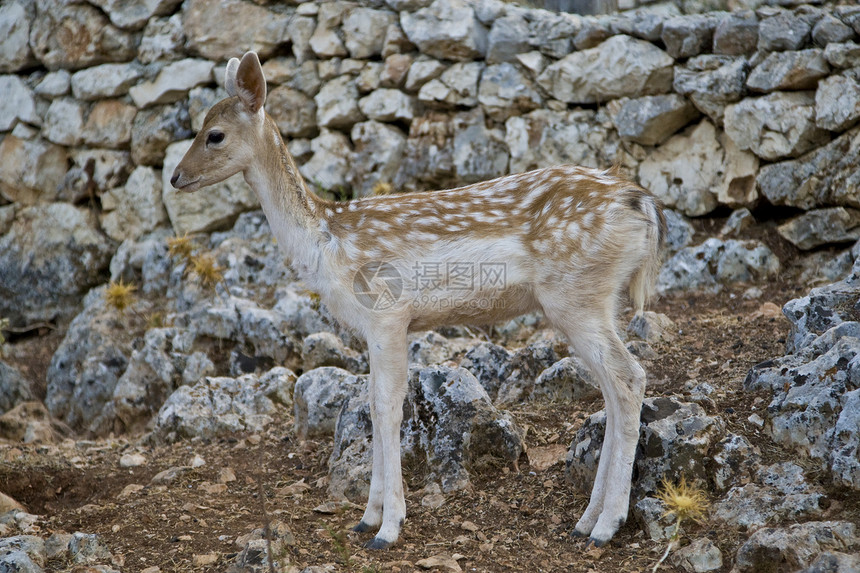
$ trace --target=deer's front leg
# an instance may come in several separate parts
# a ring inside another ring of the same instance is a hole
[[[405,328],[395,327],[368,339],[371,376],[370,381],[371,414],[373,427],[373,468],[368,505],[361,523],[356,530],[366,530],[378,524],[381,510],[381,526],[375,538],[366,545],[370,549],[383,549],[389,547],[398,539],[401,526],[405,519],[405,501],[402,481],[400,447],[400,431],[407,379],[407,348]]]

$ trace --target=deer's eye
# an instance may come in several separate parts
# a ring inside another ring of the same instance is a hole
[[[207,139],[207,144],[219,144],[224,140],[225,136],[224,132],[217,131],[213,131],[208,134]]]

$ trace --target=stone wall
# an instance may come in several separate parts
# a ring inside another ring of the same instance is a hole
[[[257,208],[256,199],[240,178],[193,196],[176,195],[165,181],[210,105],[225,95],[220,85],[226,60],[251,48],[260,52],[269,86],[268,106],[309,182],[338,196],[362,196],[387,188],[408,191],[459,185],[566,161],[601,168],[615,165],[653,191],[670,208],[688,216],[704,216],[721,207],[793,206],[779,232],[803,249],[860,237],[860,156],[860,6],[800,6],[787,8],[744,2],[757,10],[681,15],[676,3],[657,4],[611,17],[585,17],[524,8],[494,0],[359,0],[288,5],[237,0],[89,0],[12,0],[0,6],[0,262],[0,314],[20,324],[63,316],[62,306],[101,281],[117,245],[163,228],[180,233],[220,230],[231,226],[240,212]],[[60,272],[68,281],[39,281]],[[44,306],[46,297],[61,304]]]

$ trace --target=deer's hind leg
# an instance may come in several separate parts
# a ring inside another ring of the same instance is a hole
[[[553,296],[550,301],[564,300],[566,304],[543,303],[544,311],[553,324],[566,334],[576,354],[592,372],[599,384],[604,398],[607,418],[605,435],[589,505],[575,527],[574,534],[588,537],[598,546],[607,543],[627,518],[633,465],[639,434],[639,419],[645,387],[645,373],[622,343],[614,329],[614,301],[603,305],[594,305],[595,300],[571,305],[574,296],[564,299]]]

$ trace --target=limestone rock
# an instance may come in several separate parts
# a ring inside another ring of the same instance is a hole
[[[802,469],[791,461],[761,468],[756,474],[755,483],[731,488],[726,495],[714,504],[711,514],[718,521],[747,530],[754,530],[774,521],[789,519],[793,521],[820,516],[825,509],[826,499],[824,492],[809,484],[804,477]]]
[[[557,112],[546,109],[539,109],[524,115],[511,117],[506,122],[505,140],[510,151],[510,172],[524,172],[532,169],[567,163],[577,164],[595,168],[617,162],[622,163],[623,158],[618,149],[620,142],[616,134],[608,128],[611,124],[605,118],[590,110],[576,110]]]
[[[420,52],[435,58],[459,61],[465,61],[485,56],[487,45],[487,31],[476,17],[473,8],[462,0],[436,0],[426,8],[421,8],[413,12],[403,12],[400,19],[403,30],[410,42],[418,47]]]
[[[856,190],[860,184],[860,173],[854,168],[860,153],[860,129],[854,128],[830,142],[796,159],[784,161],[763,166],[757,177],[757,183],[762,193],[774,205],[786,205],[808,209],[821,205],[833,205],[860,208],[860,202]]]
[[[131,157],[136,165],[161,166],[165,160],[165,153],[168,146],[177,141],[189,138],[193,135],[188,107],[181,103],[172,104],[152,107],[139,111],[135,116],[131,126]]]
[[[725,171],[725,153],[720,144],[714,126],[705,119],[697,125],[673,137],[648,156],[639,166],[639,177],[641,184],[650,190],[667,206],[691,216],[698,216],[708,213],[716,207],[717,201],[713,190],[722,182]]]
[[[509,157],[501,129],[487,129],[482,114],[476,114],[475,120],[457,129],[454,136],[452,157],[457,178],[464,183],[471,183],[488,180],[505,175],[508,171],[508,163]]]
[[[88,68],[74,73],[71,77],[71,87],[75,97],[84,100],[95,100],[122,96],[128,92],[129,88],[138,83],[143,76],[143,69],[136,64],[104,64]]]
[[[322,367],[334,367],[341,368],[354,373],[364,374],[368,372],[368,366],[366,358],[347,346],[335,335],[329,332],[322,332],[309,335],[302,342],[302,359],[303,369],[307,372]]]
[[[746,390],[767,389],[773,391],[773,398],[767,410],[766,433],[777,442],[817,460],[822,470],[830,474],[833,482],[847,488],[860,489],[860,464],[857,456],[860,449],[860,435],[856,408],[860,401],[860,390],[851,382],[860,352],[859,325],[855,322],[846,322],[830,329],[796,354],[759,364],[750,371],[744,383]]]
[[[661,342],[673,342],[677,331],[677,328],[673,321],[666,315],[650,311],[646,311],[636,314],[628,325],[626,330],[628,335],[645,341],[652,345]]]
[[[779,92],[758,98],[749,98],[726,108],[725,115],[725,131],[741,149],[751,151],[760,157],[770,161],[787,157],[796,157],[829,140],[828,132],[816,126],[814,100],[812,92]]]
[[[782,237],[801,249],[806,250],[830,243],[853,242],[860,238],[860,210],[841,207],[832,207],[812,210],[796,217],[779,226],[777,230]]]
[[[667,224],[666,247],[668,253],[673,254],[689,245],[694,233],[694,229],[687,218],[671,208],[665,208],[664,213]]]
[[[0,360],[0,415],[22,402],[33,400],[34,398],[29,382],[19,370]]]
[[[124,184],[133,168],[129,152],[117,150],[86,148],[77,148],[70,153],[73,166],[68,173],[78,173],[82,170],[88,180],[94,185],[94,189],[90,189],[85,186],[83,189],[75,189],[73,193],[63,185],[60,190],[60,197],[69,200],[79,200],[84,197],[88,197],[91,191],[101,192]],[[84,194],[76,194],[80,192]]]
[[[47,73],[35,87],[35,93],[43,97],[51,99],[68,94],[70,90],[71,80],[71,74],[65,70],[60,70]]]
[[[348,56],[348,52],[338,31],[342,23],[343,17],[348,8],[352,7],[351,3],[337,1],[324,3],[319,7],[316,27],[309,40],[309,46],[317,56],[323,59]]]
[[[689,61],[685,67],[675,67],[674,89],[677,93],[688,96],[695,106],[717,123],[722,123],[725,107],[729,104],[739,101],[745,93],[745,84],[749,65],[744,58],[731,58],[723,56],[700,56]]]
[[[393,181],[396,173],[401,164],[406,142],[406,137],[400,130],[393,126],[374,121],[369,121],[356,124],[352,127],[351,138],[355,146],[352,164],[352,168],[349,173],[349,180],[356,197],[370,196],[378,183],[389,183]]]
[[[412,99],[399,90],[387,88],[379,88],[358,101],[361,112],[371,120],[384,121],[410,121],[414,115]]]
[[[713,292],[719,292],[724,284],[743,283],[765,280],[776,275],[780,267],[779,261],[770,249],[758,241],[739,241],[731,239],[726,241],[710,238],[700,245],[683,249],[677,253],[665,263],[658,276],[657,285],[658,292],[665,294],[677,293],[697,289]]]
[[[843,131],[856,123],[860,117],[860,84],[856,79],[844,76],[834,75],[821,81],[816,92],[816,123],[819,127],[832,131]]]
[[[313,136],[317,130],[316,114],[317,110],[314,100],[298,90],[285,86],[278,86],[268,92],[265,106],[267,111],[272,117],[283,135],[291,137],[306,137]]]
[[[239,57],[247,50],[257,51],[262,60],[266,60],[287,37],[286,26],[289,19],[288,14],[277,13],[257,4],[240,0],[188,0],[183,9],[183,28],[188,39],[187,44],[190,51],[212,61],[225,61],[232,57]]]
[[[257,208],[259,204],[255,194],[245,182],[241,174],[237,174],[221,183],[208,187],[200,192],[191,194],[177,191],[171,186],[169,181],[174,169],[190,146],[192,141],[188,140],[171,144],[167,147],[162,174],[162,199],[173,227],[177,234],[205,232],[227,227],[233,223],[241,212]]]
[[[53,100],[46,113],[42,135],[51,142],[67,146],[74,146],[82,143],[82,134],[86,111],[86,105],[73,98],[66,97]]]
[[[750,210],[744,207],[733,211],[720,231],[720,236],[737,236],[743,231],[755,225],[756,221]]]
[[[211,82],[212,64],[206,60],[190,58],[167,64],[159,73],[154,81],[141,83],[130,88],[129,93],[136,106],[141,109],[158,104],[171,103],[185,98],[190,90],[198,86]]]
[[[860,66],[860,46],[852,41],[842,43],[828,44],[824,51],[824,57],[832,67],[843,69],[851,68]]]
[[[418,95],[418,99],[428,105],[439,104],[444,104],[448,107],[458,106],[467,107],[474,107],[477,103],[479,80],[485,67],[482,62],[469,62],[467,63],[456,63],[443,72],[439,79],[431,80],[422,86]]]
[[[511,359],[511,354],[506,348],[487,342],[482,342],[467,350],[459,366],[470,371],[492,399],[497,396],[499,388],[503,380],[503,373],[509,370],[509,363]]]
[[[278,367],[263,375],[247,374],[238,378],[216,377],[207,377],[192,386],[182,386],[169,396],[157,413],[155,424],[155,435],[166,441],[173,441],[177,439],[198,437],[212,439],[247,432],[259,432],[274,420],[279,408],[273,398],[280,394],[288,394],[290,390],[283,385],[292,386],[296,377],[286,369]]]
[[[301,63],[308,61],[315,56],[310,44],[311,39],[315,30],[315,19],[308,17],[295,15],[288,21],[286,30],[287,34],[291,41],[292,52],[297,61]]]
[[[787,338],[786,347],[787,352],[796,353],[811,345],[821,335],[845,323],[847,325],[832,331],[828,338],[822,339],[821,343],[833,344],[832,337],[849,335],[860,337],[860,331],[854,334],[857,324],[851,321],[850,308],[860,292],[856,273],[852,273],[849,277],[842,281],[812,289],[808,295],[790,301],[783,307],[783,313],[791,323],[791,330]]]
[[[713,52],[717,54],[735,56],[752,54],[755,50],[758,42],[758,19],[754,11],[747,10],[730,13],[718,22],[714,32],[713,43]]]
[[[128,148],[132,137],[132,126],[137,110],[134,106],[124,103],[120,100],[101,100],[92,107],[82,130],[82,138],[84,143],[94,147],[121,148]]]
[[[317,107],[317,122],[320,127],[331,128],[348,128],[365,118],[358,105],[358,92],[353,78],[349,76],[341,76],[324,84],[314,99]]]
[[[668,19],[663,23],[661,38],[666,46],[666,52],[673,58],[687,58],[710,51],[717,22],[716,18],[707,15],[693,14],[694,15],[679,16]]]
[[[798,573],[820,573],[824,572],[841,573],[851,573],[860,569],[860,556],[838,551],[825,551],[818,554],[814,561],[806,568],[799,571]]]
[[[558,362],[558,357],[551,343],[544,341],[540,341],[529,345],[514,352],[500,373],[501,382],[498,393],[492,401],[498,405],[505,405],[517,403],[531,396],[535,390],[537,380],[540,374]],[[588,375],[584,369],[580,369],[579,374],[582,378]],[[545,381],[549,382],[554,378],[559,378],[555,373]]]
[[[368,33],[368,31],[375,31],[384,30],[396,20],[396,14],[389,12],[363,7],[359,7],[349,10],[343,19],[342,27],[345,46],[352,58],[367,59],[381,54],[385,40],[385,35],[377,33]]]
[[[663,51],[648,42],[621,35],[608,39],[597,47],[574,53],[547,67],[538,78],[538,83],[556,99],[570,103],[593,103],[620,97],[635,97],[665,93],[671,89],[673,59]]]
[[[487,38],[488,48],[487,46],[486,60],[487,64],[496,64],[504,62],[514,62],[516,55],[529,51],[529,23],[523,18],[516,15],[508,15],[497,19],[493,23]]]
[[[142,64],[149,64],[159,61],[170,61],[180,59],[183,55],[186,38],[182,26],[182,13],[178,12],[167,18],[154,18],[150,19],[144,30],[138,49],[137,58]]]
[[[120,334],[127,328],[118,321],[114,310],[104,302],[104,286],[89,292],[84,301],[84,308],[71,323],[65,337],[52,358],[47,375],[47,389],[45,403],[52,415],[76,429],[85,429],[101,412],[105,404],[109,401],[118,380],[125,370],[131,353],[131,341]]]
[[[747,80],[747,87],[756,92],[771,92],[779,90],[802,90],[815,88],[818,84],[819,80],[826,77],[830,72],[830,67],[825,58],[821,49],[808,49],[799,51],[787,52],[775,52],[770,54],[752,70]]]
[[[810,15],[782,10],[773,15],[762,19],[759,25],[759,39],[757,47],[759,51],[769,52],[780,51],[791,51],[801,49],[809,40],[813,24]]]
[[[10,318],[14,326],[52,320],[58,317],[67,317],[74,312],[82,294],[101,280],[102,274],[107,268],[114,247],[98,230],[94,214],[87,210],[63,203],[52,203],[20,209],[9,232],[0,238],[0,267],[4,268],[3,281],[4,295],[0,301],[0,315]]]
[[[405,89],[410,92],[416,91],[427,82],[440,76],[445,71],[446,66],[439,61],[422,55],[417,58],[411,65],[406,77]]]
[[[667,95],[647,96],[629,100],[623,104],[619,112],[613,120],[620,137],[644,145],[659,145],[681,128],[697,117],[698,113],[694,106],[684,97],[674,94]]]
[[[849,41],[856,37],[853,29],[837,17],[830,14],[824,14],[815,24],[812,30],[811,37],[813,42],[817,45],[823,47],[831,43],[840,43]]]
[[[296,380],[294,394],[295,430],[300,439],[331,435],[335,432],[335,426],[344,404],[350,397],[359,393],[360,389],[367,384],[367,376],[357,376],[338,367],[327,366],[317,368],[304,373]]]
[[[352,149],[348,138],[341,132],[323,128],[320,132],[319,136],[312,140],[310,145],[313,156],[298,168],[307,181],[324,190],[340,191],[346,189],[349,182],[349,172]]]
[[[122,29],[138,30],[144,27],[152,17],[170,14],[182,0],[92,0],[92,4],[98,7],[107,14],[113,24]]]
[[[820,553],[833,551],[837,552],[856,553],[860,548],[860,538],[855,524],[849,522],[827,521],[812,521],[792,525],[787,528],[762,528],[755,532],[738,550],[735,562],[735,569],[740,573],[754,573],[771,570],[777,571],[782,568],[795,569],[798,565],[802,567],[810,565]]]
[[[519,115],[541,107],[544,102],[529,80],[513,65],[507,62],[495,65],[491,65],[485,68],[481,76],[478,92],[478,101],[489,116],[496,121],[503,121],[513,115]]]
[[[89,4],[68,3],[62,0],[38,0],[36,15],[31,26],[30,37],[30,44],[36,57],[50,70],[62,68],[74,70],[109,62],[125,62],[134,58],[136,48],[134,35],[120,30],[111,24],[103,13]],[[63,29],[63,33],[56,32]]]
[[[378,76],[379,80],[379,86],[385,88],[400,88],[404,82],[413,62],[413,57],[408,54],[392,54],[386,57]],[[365,69],[370,67],[366,65]]]
[[[535,399],[543,398],[555,401],[592,400],[601,397],[600,388],[591,373],[582,361],[575,357],[565,357],[541,372],[535,380],[533,389],[530,398]]]
[[[161,199],[161,180],[151,167],[139,166],[132,173],[124,186],[111,190],[102,196],[102,206],[105,213],[101,218],[102,226],[108,236],[116,240],[135,239],[167,222],[167,214]]]
[[[721,569],[723,565],[722,551],[707,537],[703,537],[695,540],[688,545],[674,552],[670,561],[687,573],[706,573],[712,571],[717,571]]]
[[[573,39],[577,37],[583,26],[582,21],[573,14],[536,11],[531,14],[533,18],[528,22],[529,28],[529,44],[542,54],[556,59],[561,58],[569,54],[573,48]]]
[[[118,380],[100,413],[88,422],[88,430],[97,435],[106,435],[110,433],[136,433],[145,429],[154,415],[173,391],[182,384],[195,384],[206,374],[213,374],[214,365],[203,352],[190,355],[180,352],[182,333],[175,328],[150,328],[132,352],[127,367]]]
[[[26,0],[10,1],[0,7],[0,38],[4,38],[0,45],[0,73],[15,72],[33,65],[36,61],[29,44],[29,37],[32,24],[35,14],[35,6],[33,2]]]
[[[0,194],[7,199],[23,205],[30,205],[43,201],[53,200],[68,168],[68,157],[64,148],[41,139],[24,140],[9,134],[0,143],[0,164],[4,165],[0,173]]]
[[[20,121],[37,126],[41,125],[42,121],[36,111],[36,105],[32,90],[16,75],[1,75],[0,80],[0,92],[4,93],[0,104],[0,132],[9,131]]]
[[[713,480],[717,490],[723,492],[734,486],[743,486],[752,481],[755,471],[759,465],[761,457],[760,450],[745,437],[741,435],[730,433],[717,443],[710,466],[713,473]]]
[[[598,16],[593,18],[585,18],[573,38],[573,45],[576,50],[584,50],[596,47],[604,41],[615,34],[608,18]]]

